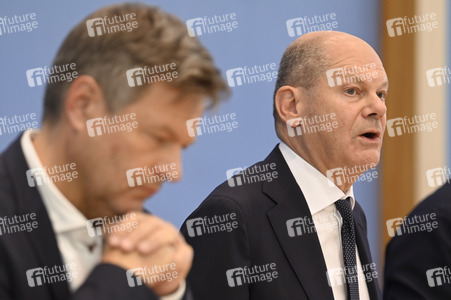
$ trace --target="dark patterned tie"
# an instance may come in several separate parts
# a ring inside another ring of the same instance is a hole
[[[346,278],[348,299],[353,300],[359,300],[358,276],[357,275],[356,247],[354,224],[350,199],[350,196],[346,199],[341,199],[335,202],[336,208],[340,213],[343,222],[341,230],[342,244],[344,262],[346,273]]]

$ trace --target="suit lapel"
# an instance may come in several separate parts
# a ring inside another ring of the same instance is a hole
[[[287,221],[294,218],[306,217],[312,219],[307,203],[280,151],[278,144],[264,162],[275,162],[278,175],[278,179],[271,182],[263,182],[263,192],[273,200],[276,204],[267,214],[278,240],[301,284],[310,299],[333,299],[333,295],[332,290],[328,283],[326,275],[327,270],[318,237],[316,233],[305,234],[293,237],[288,236]]]
[[[356,238],[356,242],[358,249],[360,259],[362,266],[366,266],[366,270],[365,273],[367,277],[365,278],[372,278],[372,281],[366,281],[369,294],[371,299],[382,299],[378,282],[377,278],[374,278],[371,273],[373,272],[368,266],[373,263],[367,238],[364,221],[363,222],[362,216],[363,212],[359,206],[358,211],[361,212],[360,216],[355,208],[353,215],[354,215]]]
[[[30,187],[27,181],[26,172],[29,168],[26,162],[20,143],[21,135],[10,147],[5,154],[7,168],[10,175],[17,202],[17,214],[35,213],[38,224],[37,228],[27,235],[31,247],[34,251],[36,260],[38,261],[38,265],[28,265],[27,269],[47,266],[52,267],[56,265],[61,266],[63,265],[61,256],[51,222],[48,215],[39,193],[36,187]],[[69,297],[70,293],[67,281],[65,281],[50,284],[46,284],[54,299],[65,299]]]

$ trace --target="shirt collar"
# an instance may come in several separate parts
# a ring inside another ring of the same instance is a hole
[[[60,191],[53,182],[47,181],[43,184],[37,186],[39,192],[47,210],[54,229],[56,233],[60,233],[75,230],[86,229],[86,218]],[[21,137],[21,146],[27,163],[30,169],[39,168],[43,167],[42,163],[33,145],[32,140],[39,132],[38,130],[26,130]]]
[[[318,170],[307,162],[300,156],[293,151],[289,146],[282,142],[281,141],[279,148],[287,164],[303,194],[312,215],[324,209],[340,199],[351,197],[351,202],[352,208],[354,208],[355,202],[353,190],[353,186],[351,186],[347,193],[343,193],[336,185]]]

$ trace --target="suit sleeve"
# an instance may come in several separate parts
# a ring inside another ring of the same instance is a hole
[[[60,300],[100,300],[102,299],[117,300],[131,299],[136,300],[159,300],[158,296],[155,294],[145,285],[133,287],[129,287],[126,279],[125,270],[117,266],[109,264],[99,264],[91,273],[85,282],[72,296],[68,296],[67,299],[57,299]],[[11,281],[11,277],[6,268],[0,268],[0,299],[5,300],[11,300],[16,299],[13,290],[13,284]],[[187,284],[183,300],[193,300],[189,286]]]
[[[100,264],[93,270],[85,282],[74,294],[71,298],[71,300],[103,299],[120,300],[118,299],[149,300],[158,300],[158,297],[145,285],[133,287],[129,287],[126,279],[125,270],[117,266],[110,264]]]
[[[236,277],[232,278],[230,270],[250,265],[250,258],[248,238],[245,221],[246,219],[239,205],[233,200],[228,197],[208,197],[201,205],[184,223],[181,230],[187,241],[194,248],[194,259],[192,268],[188,276],[188,281],[192,288],[194,299],[199,300],[228,300],[232,299],[237,300],[249,299],[249,292],[247,284],[240,285],[233,281]],[[232,222],[215,222],[227,218]],[[196,227],[192,224],[199,224],[199,220],[203,227]],[[193,223],[194,219],[197,219],[197,223]]]
[[[7,261],[6,255],[3,249],[0,244],[0,299],[11,300],[13,299],[12,294],[12,277],[6,266],[8,262]]]
[[[138,300],[156,300],[161,299],[155,294],[145,285],[129,287],[126,279],[125,270],[117,266],[110,264],[100,264],[95,268],[86,281],[75,293],[71,299],[72,300],[85,300],[89,299],[98,300],[102,299],[117,300],[129,299]],[[183,298],[183,300],[193,300],[189,286],[187,284]]]
[[[419,211],[414,214],[419,215],[423,215],[433,213],[437,213],[437,227],[429,231],[428,230],[411,233],[404,233],[393,238],[387,247],[386,254],[384,292],[384,299],[388,300],[401,299],[451,299],[451,283],[448,282],[441,285],[430,286],[426,272],[431,269],[438,268],[451,267],[451,221],[449,217],[450,211],[449,209],[436,208],[431,211]]]

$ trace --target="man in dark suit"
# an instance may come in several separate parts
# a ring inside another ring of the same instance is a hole
[[[215,189],[187,219],[181,229],[188,243],[194,247],[195,255],[192,268],[188,276],[195,299],[259,299],[381,299],[377,278],[376,267],[372,260],[367,239],[366,219],[361,207],[354,199],[352,184],[365,171],[372,168],[379,162],[382,139],[386,121],[385,99],[388,87],[387,77],[379,57],[371,47],[359,38],[340,32],[316,32],[303,35],[288,47],[281,60],[274,96],[274,112],[276,132],[281,141],[265,160],[244,170],[238,168],[227,171],[228,175],[238,173]]]
[[[434,193],[421,202],[403,221],[396,229],[397,233],[388,244],[386,251],[386,257],[384,277],[384,299],[451,299],[451,246],[450,241],[451,219],[451,205],[450,201],[451,189],[451,184],[448,182]]]
[[[161,299],[168,300],[193,299],[185,279],[192,263],[192,249],[173,225],[143,211],[143,201],[160,189],[164,181],[180,180],[181,150],[193,142],[186,129],[186,120],[201,117],[206,97],[218,102],[220,93],[227,90],[223,81],[208,52],[197,39],[188,36],[185,25],[178,19],[156,8],[138,4],[122,4],[98,10],[77,25],[64,41],[51,68],[45,67],[26,71],[29,82],[47,83],[42,130],[26,130],[0,157],[0,299],[10,300],[117,299]]]

